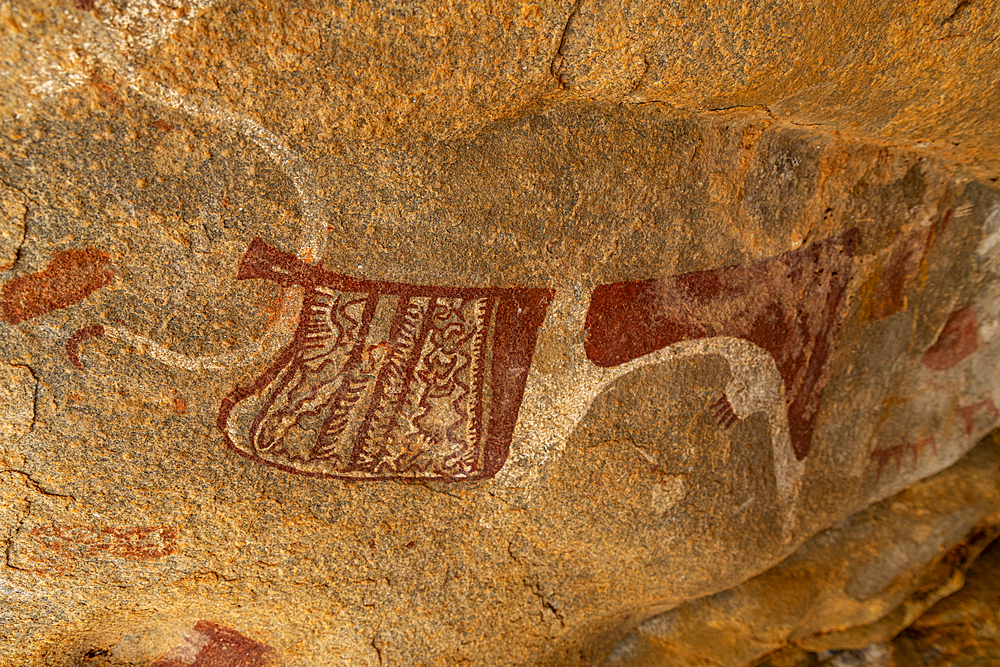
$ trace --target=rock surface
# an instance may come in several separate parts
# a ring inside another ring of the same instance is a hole
[[[994,5],[976,2],[865,6],[830,6],[573,3],[453,6],[416,4],[74,2],[0,4],[0,366],[1,594],[0,664],[288,664],[596,664],[638,623],[688,601],[727,590],[779,563],[818,532],[952,464],[1000,422],[1000,199],[994,100],[1000,76]],[[914,558],[932,558],[954,534],[941,535]]]
[[[876,664],[883,654],[892,655],[888,643],[932,605],[963,587],[965,570],[1000,531],[1000,442],[993,434],[952,467],[854,515],[812,538],[781,564],[735,588],[679,607],[640,624],[604,661],[603,666],[682,666],[699,664],[732,667],[756,664],[761,657],[788,647],[787,654],[858,651],[871,653],[865,664]],[[921,618],[908,635],[927,624],[932,615]],[[976,595],[976,583],[963,596]],[[763,665],[784,664],[775,657]]]
[[[813,653],[799,649],[784,649],[757,663],[755,667],[958,667],[998,664],[999,659],[997,611],[1000,607],[997,586],[1000,581],[1000,541],[994,540],[968,569],[962,589],[940,601],[890,642],[879,642],[860,649],[831,650]]]
[[[967,574],[965,586],[958,592],[940,601],[894,641],[896,652],[909,657],[912,663],[936,667],[993,664],[1000,662],[1000,566],[1000,542],[994,542],[973,565]]]

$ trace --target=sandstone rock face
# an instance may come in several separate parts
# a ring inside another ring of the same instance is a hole
[[[935,667],[950,665],[958,666],[996,663],[1000,658],[1000,644],[998,640],[1000,597],[998,586],[1000,579],[1000,542],[994,542],[970,568],[965,585],[962,590],[936,604],[905,632],[894,641],[894,649],[899,654]]]
[[[865,27],[834,6],[804,18],[791,6],[720,7],[523,3],[516,7],[304,3],[300,6],[77,2],[1,5],[4,121],[0,157],[0,479],[3,483],[0,662],[15,664],[265,665],[596,664],[640,622],[683,603],[733,587],[777,564],[818,532],[954,463],[1000,422],[1000,206],[991,95],[997,84],[995,61],[994,8],[978,3],[878,7]],[[928,564],[979,519],[929,529],[901,562]],[[984,516],[971,496],[954,510]]]
[[[786,648],[817,654],[834,651],[868,651],[868,663],[877,664],[876,656],[890,656],[893,652],[887,644],[933,604],[964,586],[963,571],[1000,531],[1000,447],[992,435],[954,466],[860,512],[815,536],[779,565],[733,589],[682,606],[644,622],[614,649],[603,665],[687,665],[700,664],[741,666],[755,664],[761,657]],[[909,633],[927,625],[933,616],[922,617]],[[786,664],[774,658],[763,664]]]

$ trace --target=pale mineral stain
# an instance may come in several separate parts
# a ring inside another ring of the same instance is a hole
[[[0,364],[0,446],[12,445],[29,433],[33,425],[35,416],[35,394],[37,382],[30,369],[24,366]]]
[[[683,500],[687,492],[684,475],[670,475],[652,485],[651,492],[651,505],[657,516],[661,517]]]

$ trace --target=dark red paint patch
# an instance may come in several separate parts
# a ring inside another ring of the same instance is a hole
[[[957,408],[956,411],[962,418],[965,424],[967,434],[971,435],[975,425],[975,419],[978,412],[982,410],[988,412],[995,419],[1000,417],[1000,413],[993,401],[991,396],[987,396],[984,400],[970,405]]]
[[[933,437],[921,439],[915,443],[906,442],[887,449],[876,448],[871,455],[878,463],[876,478],[876,484],[880,480],[885,467],[891,462],[895,462],[895,469],[897,473],[901,471],[904,455],[908,453],[912,456],[912,465],[916,466],[927,445],[931,448],[935,456],[937,455],[936,443]]]
[[[717,401],[713,403],[711,407],[714,415],[719,426],[726,430],[730,428],[737,422],[739,418],[733,407],[724,393]]]
[[[95,0],[72,0],[72,4],[75,9],[83,11],[93,11],[95,4]]]
[[[82,342],[90,338],[99,337],[104,335],[105,331],[103,325],[94,325],[79,329],[71,335],[66,344],[66,350],[68,359],[76,368],[81,369],[83,368],[82,364],[79,359],[79,347]]]
[[[906,293],[910,285],[919,272],[920,267],[929,246],[934,236],[934,226],[904,236],[895,242],[892,248],[888,262],[879,274],[869,306],[868,319],[873,320],[881,319],[902,311],[907,307]]]
[[[856,229],[843,234],[776,257],[743,265],[650,280],[603,285],[594,291],[587,317],[585,348],[588,358],[601,367],[614,367],[684,340],[724,336],[747,339],[771,354],[784,381],[792,445],[797,459],[806,457],[827,377],[829,358],[839,329],[840,311],[859,234]]]
[[[251,639],[236,631],[213,622],[201,620],[197,622],[192,630],[185,638],[186,641],[152,663],[151,667],[266,667],[273,664],[274,650],[265,644]]]
[[[101,251],[91,248],[63,251],[56,254],[45,271],[16,278],[4,284],[0,296],[0,319],[11,324],[15,324],[35,318],[57,309],[65,308],[81,301],[94,291],[111,283],[114,276],[110,257]]]
[[[133,561],[152,560],[164,557],[172,553],[176,545],[177,532],[175,528],[140,526],[122,528],[102,526],[41,526],[31,529],[30,533],[42,546],[65,559],[84,559],[102,555],[118,557]]]
[[[929,368],[936,371],[942,371],[950,369],[969,356],[978,349],[978,327],[974,307],[970,306],[954,311],[950,316],[935,342],[923,355],[922,363]]]

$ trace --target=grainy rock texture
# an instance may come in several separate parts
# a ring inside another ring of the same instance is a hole
[[[1000,542],[994,542],[970,568],[964,588],[935,605],[894,641],[896,653],[920,660],[920,664],[938,667],[949,665],[959,666],[1000,663],[1000,589]]]
[[[779,563],[817,533],[953,464],[1000,423],[1000,228],[997,7],[987,2],[734,4],[190,2],[0,2],[0,540],[0,663],[13,665],[170,664],[595,665],[640,622],[692,600],[732,588]],[[941,527],[912,548],[917,562],[929,563],[975,521]]]
[[[860,649],[826,650],[815,653],[793,648],[783,649],[756,663],[756,667],[959,667],[997,664],[1000,658],[997,611],[1000,607],[997,586],[1000,581],[1000,541],[993,541],[970,567],[961,590],[941,600],[890,642],[878,642]]]
[[[779,565],[733,589],[682,606],[643,623],[615,648],[603,665],[667,666],[710,665],[741,667],[786,647],[816,654],[835,651],[861,651],[890,641],[937,601],[962,588],[964,570],[1000,531],[1000,445],[992,435],[954,466],[860,512],[815,536]],[[913,629],[928,624],[923,617]]]

